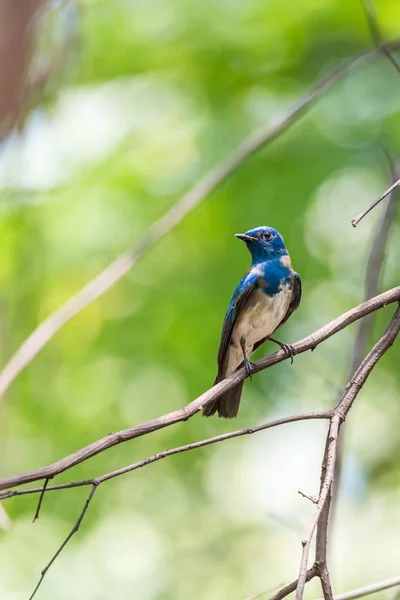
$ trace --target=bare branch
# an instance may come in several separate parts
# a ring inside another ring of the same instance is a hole
[[[281,600],[296,590],[298,584],[298,580],[295,581],[281,589],[278,593],[273,596],[270,600]],[[315,564],[307,572],[305,581],[307,582],[314,578],[314,577],[318,575],[318,568]]]
[[[280,584],[278,584],[269,589],[262,592],[260,592],[245,599],[248,600],[257,600],[265,596],[276,589],[285,584],[282,583]]]
[[[362,597],[395,587],[400,585],[400,576],[378,582],[340,594],[334,596],[334,600],[351,600]]]
[[[399,305],[386,331],[368,354],[347,386],[341,399],[334,411],[329,430],[326,449],[326,467],[325,476],[322,475],[325,468],[324,462],[321,471],[322,484],[316,512],[310,526],[306,540],[302,542],[303,548],[300,571],[296,593],[296,600],[302,600],[306,580],[309,551],[312,538],[323,511],[324,506],[330,493],[334,475],[338,436],[341,424],[345,419],[357,395],[377,362],[394,342],[400,330],[400,307]],[[329,574],[325,568],[325,580],[320,576],[325,598],[332,598],[332,593],[330,589]],[[322,553],[326,552],[326,547],[319,549]],[[329,510],[325,520],[327,521],[329,515]],[[326,568],[326,561],[322,566]]]
[[[33,520],[34,523],[39,517],[41,507],[44,495],[45,492],[49,481],[49,478],[46,478],[40,494],[39,499],[35,513]]]
[[[179,223],[212,192],[251,157],[262,148],[270,144],[306,113],[316,100],[336,82],[343,78],[354,68],[378,55],[385,49],[389,51],[400,47],[400,39],[364,52],[352,58],[345,63],[331,70],[326,76],[319,80],[305,97],[295,105],[275,127],[261,127],[253,132],[223,161],[202,178],[158,221],[153,224],[141,240],[133,248],[122,254],[64,304],[43,321],[29,336],[7,363],[0,374],[0,399],[19,374],[34,358],[61,328],[75,316],[114,285],[161,239]]]
[[[313,496],[310,496],[304,493],[300,490],[298,490],[298,494],[305,498],[309,500],[314,504],[317,504],[318,499]]]
[[[370,30],[371,38],[375,47],[380,47],[382,43],[382,37],[378,26],[376,8],[374,4],[371,0],[362,0],[363,5],[368,25]],[[393,57],[391,53],[386,49],[382,48],[380,51],[388,60],[400,75],[400,67]]]
[[[399,179],[393,183],[378,199],[374,201],[371,206],[361,213],[351,221],[353,227],[356,227],[361,220],[374,208],[385,198],[398,187],[400,186],[400,179]]]
[[[333,600],[332,590],[327,562],[327,550],[330,510],[332,497],[333,480],[320,515],[317,526],[315,558],[315,563],[318,567],[318,572],[324,596],[324,600]],[[321,469],[321,477],[320,494],[327,475],[327,467],[328,453],[330,440],[328,435],[326,442],[324,454]],[[339,431],[338,433],[338,443],[336,453],[336,460],[337,462],[340,448],[339,443]],[[337,472],[335,468],[334,475]]]
[[[79,529],[81,523],[86,513],[90,503],[97,488],[97,484],[95,482],[92,484],[92,488],[88,496],[81,512],[74,526],[66,538],[46,566],[41,572],[41,576],[38,583],[30,597],[29,600],[32,600],[39,588],[45,576],[49,569],[66,545],[72,537]]]
[[[242,367],[233,374],[207,391],[184,407],[157,418],[118,432],[110,434],[90,444],[68,456],[50,465],[19,475],[0,480],[0,490],[47,478],[51,478],[96,455],[113,446],[180,422],[185,421],[198,412],[202,407],[211,402],[246,378],[246,370]],[[357,320],[376,310],[393,302],[400,301],[400,285],[350,310],[304,339],[299,341],[293,345],[296,354],[315,349],[319,344]],[[255,373],[287,359],[287,355],[284,351],[280,350],[254,363],[252,370]]]
[[[312,521],[306,538],[302,543],[303,548],[300,568],[300,572],[296,592],[296,600],[302,600],[304,588],[306,582],[309,553],[312,539],[319,520],[321,516],[325,503],[331,491],[331,487],[333,479],[336,456],[338,435],[340,425],[341,417],[339,412],[332,417],[328,434],[328,440],[326,456],[326,474],[322,483],[321,490],[317,504],[317,509]]]

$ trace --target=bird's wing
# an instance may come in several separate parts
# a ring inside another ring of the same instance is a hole
[[[239,314],[254,289],[259,278],[259,273],[257,269],[250,269],[245,275],[235,290],[230,301],[225,317],[218,354],[218,366],[220,371],[222,367],[227,349],[234,325]]]
[[[294,271],[293,276],[293,280],[292,297],[287,311],[284,317],[278,327],[280,327],[288,320],[291,315],[298,307],[301,299],[302,289],[301,279],[298,273]]]

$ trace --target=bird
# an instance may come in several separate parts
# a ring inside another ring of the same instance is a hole
[[[301,279],[298,273],[293,270],[290,257],[281,234],[272,227],[260,226],[235,236],[245,243],[252,257],[252,263],[233,293],[224,319],[217,360],[218,370],[214,385],[229,376],[242,366],[246,368],[247,376],[251,379],[251,369],[250,356],[267,340],[272,341],[280,346],[293,361],[294,348],[290,345],[282,343],[271,337],[274,331],[285,323],[300,304],[302,289]],[[237,417],[244,380],[204,407],[202,415],[208,417],[218,412],[219,417],[226,418]]]

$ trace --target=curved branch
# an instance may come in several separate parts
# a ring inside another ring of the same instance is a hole
[[[211,402],[246,378],[246,370],[242,367],[229,377],[216,385],[182,408],[146,422],[118,432],[110,434],[88,445],[68,456],[48,466],[0,480],[0,490],[44,479],[49,479],[98,454],[113,446],[188,419],[194,415],[208,403]],[[299,354],[309,350],[314,350],[319,344],[357,320],[391,303],[400,301],[400,285],[371,299],[348,311],[309,336],[293,344],[295,353]],[[286,352],[279,350],[254,363],[252,370],[255,373],[287,359]]]
[[[114,285],[161,239],[179,223],[212,192],[246,161],[258,151],[279,137],[307,111],[319,97],[336,82],[346,76],[349,71],[363,62],[380,55],[384,51],[395,50],[400,47],[400,39],[368,50],[350,59],[345,63],[333,69],[313,86],[308,94],[293,107],[283,119],[274,127],[264,126],[254,131],[223,161],[202,178],[159,220],[152,225],[142,239],[133,248],[122,254],[64,304],[43,321],[30,335],[10,359],[0,374],[0,399],[19,374],[35,357],[60,329],[75,316]]]

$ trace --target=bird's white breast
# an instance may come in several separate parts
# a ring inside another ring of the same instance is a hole
[[[246,355],[249,360],[255,344],[273,333],[285,316],[289,306],[292,292],[287,285],[282,290],[271,296],[267,296],[261,289],[255,289],[246,304],[243,308],[233,328],[230,345],[227,351],[225,367],[227,375],[233,372],[243,360],[243,353],[240,344],[240,340],[243,335],[246,342]]]

